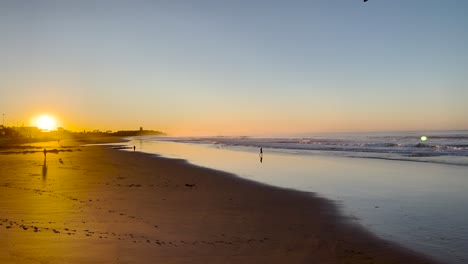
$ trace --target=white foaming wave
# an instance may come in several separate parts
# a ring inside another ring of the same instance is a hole
[[[449,164],[464,165],[468,165],[468,136],[461,135],[451,136],[432,136],[430,142],[422,142],[418,137],[400,136],[368,137],[349,137],[333,138],[313,137],[291,138],[267,138],[245,137],[208,137],[172,138],[168,137],[164,138],[156,138],[156,140],[170,141],[184,143],[207,144],[216,146],[217,148],[246,147],[274,149],[277,151],[285,150],[304,151],[317,151],[334,152],[349,157],[363,157],[372,158],[395,159],[430,162],[440,162]],[[458,157],[452,162],[449,157]],[[444,157],[439,159],[436,157]]]

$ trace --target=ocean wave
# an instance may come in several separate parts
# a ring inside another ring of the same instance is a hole
[[[442,157],[439,161],[443,159],[443,163],[450,163],[450,157],[458,157],[456,163],[460,165],[460,157],[467,160],[461,162],[468,164],[468,131],[466,135],[431,135],[430,140],[422,141],[418,135],[411,136],[403,135],[383,136],[341,135],[338,137],[317,137],[279,138],[281,137],[271,138],[247,137],[248,136],[236,137],[221,137],[159,138],[156,140],[164,140],[184,143],[207,144],[213,145],[219,148],[245,147],[260,148],[269,148],[278,151],[284,150],[305,151],[315,151],[338,152],[347,156],[364,157],[376,157],[380,158],[391,157],[393,159],[416,159],[427,158]]]

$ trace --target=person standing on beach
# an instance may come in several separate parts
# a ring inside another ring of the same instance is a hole
[[[46,154],[47,152],[45,148],[43,151],[44,155],[44,159],[46,159]]]
[[[260,153],[262,156],[263,153],[262,146],[260,149]]]
[[[135,153],[136,147],[134,146],[133,148]]]

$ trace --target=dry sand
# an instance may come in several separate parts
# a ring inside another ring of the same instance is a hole
[[[140,153],[119,151],[101,146],[80,147],[76,142],[58,150],[69,150],[48,154],[45,163],[42,145],[50,148],[54,143],[35,144],[34,152],[22,154],[25,149],[8,151],[12,154],[0,154],[0,263],[370,263],[435,263],[426,258],[395,245],[379,239],[358,226],[349,224],[337,211],[336,206],[330,201],[305,193],[262,185],[222,172],[194,166],[180,160],[167,159]]]

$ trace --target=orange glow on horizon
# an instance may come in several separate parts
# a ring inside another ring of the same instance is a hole
[[[42,130],[47,131],[49,131],[56,130],[58,126],[57,127],[57,122],[56,118],[51,115],[47,114],[42,114],[32,118],[30,123],[31,123],[32,126],[35,126]]]

